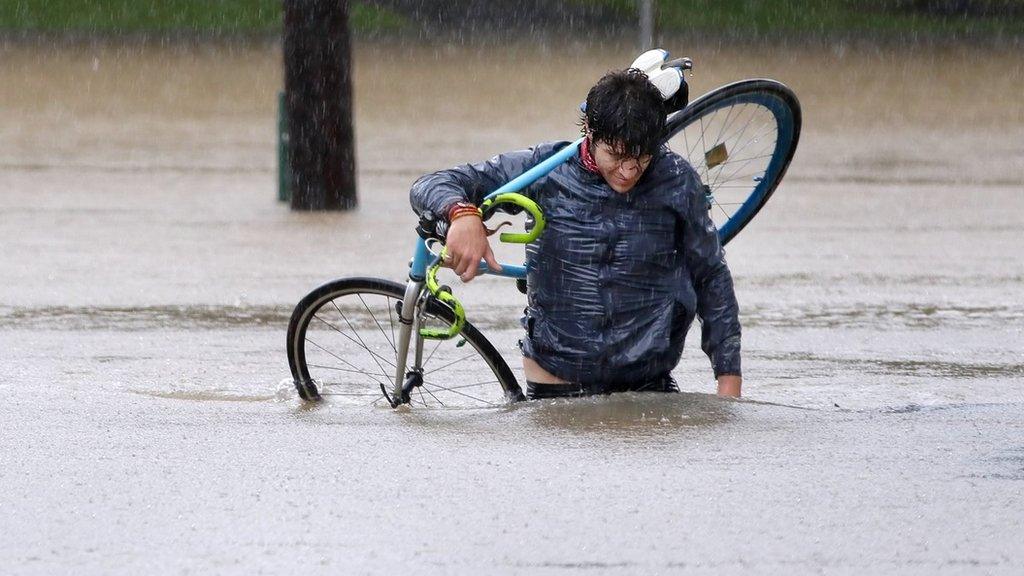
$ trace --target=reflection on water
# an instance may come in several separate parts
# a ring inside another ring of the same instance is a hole
[[[713,395],[692,393],[642,393],[629,392],[572,399],[531,400],[497,407],[465,408],[407,405],[392,409],[383,403],[375,406],[354,406],[328,398],[318,403],[305,403],[289,399],[296,414],[304,418],[314,413],[320,422],[351,425],[393,426],[416,435],[442,433],[468,437],[514,440],[520,437],[557,440],[566,436],[590,437],[596,440],[636,440],[657,442],[659,438],[679,438],[680,433],[698,434],[728,424],[746,406],[763,406],[768,409],[788,408],[767,403],[722,399]]]
[[[713,428],[726,422],[733,413],[734,403],[710,395],[686,393],[643,393],[629,392],[616,394],[570,399],[559,399],[531,401],[519,407],[527,416],[529,425],[542,434],[546,431],[579,434],[604,433],[619,438],[641,438],[675,434],[686,429],[702,429]]]

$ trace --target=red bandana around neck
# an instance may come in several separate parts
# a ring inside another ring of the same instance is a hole
[[[590,148],[591,138],[586,137],[580,147],[580,161],[587,170],[596,174],[600,173],[597,165],[592,155]]]

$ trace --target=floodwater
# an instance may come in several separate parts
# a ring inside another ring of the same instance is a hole
[[[0,53],[0,564],[10,573],[396,573],[782,573],[1019,574],[1024,568],[1024,107],[1024,63],[1017,54],[966,49],[883,51],[838,45],[826,50],[680,50],[697,62],[693,94],[745,77],[770,76],[790,84],[803,103],[804,131],[796,158],[779,192],[728,249],[744,325],[744,401],[715,399],[708,362],[692,344],[676,373],[683,395],[627,395],[473,410],[394,410],[328,401],[307,407],[294,396],[285,358],[285,329],[293,305],[314,286],[338,276],[363,275],[402,280],[413,237],[407,186],[423,172],[549,139],[573,137],[576,105],[599,74],[633,59],[630,48],[523,46],[483,53],[467,48],[388,48],[368,44],[357,49],[356,82],[360,209],[348,214],[296,214],[276,202],[274,129],[281,56],[275,48],[5,48]],[[523,298],[507,280],[484,278],[455,288],[474,323],[512,360]],[[508,262],[522,258],[513,247],[500,252]]]

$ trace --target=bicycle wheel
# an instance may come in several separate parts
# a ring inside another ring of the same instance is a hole
[[[380,385],[392,392],[397,356],[396,338],[399,330],[398,308],[403,298],[405,286],[387,280],[370,278],[347,278],[328,283],[316,289],[301,300],[292,314],[287,335],[288,358],[293,378],[300,397],[308,401],[328,397],[335,401],[376,406],[388,406]],[[459,336],[449,340],[425,340],[423,354],[424,384],[411,392],[410,403],[415,406],[458,407],[498,406],[524,397],[511,370],[491,343],[473,326],[467,322]],[[454,320],[451,309],[433,300],[426,313],[426,324],[432,327],[449,327]],[[411,343],[409,359],[413,358],[414,349]]]
[[[801,127],[801,112],[798,100],[788,87],[774,80],[756,79],[737,82],[715,90],[699,98],[667,119],[665,140],[670,147],[690,162],[711,194],[711,210],[722,244],[726,244],[748,224],[768,200],[784,176],[797,146]]]

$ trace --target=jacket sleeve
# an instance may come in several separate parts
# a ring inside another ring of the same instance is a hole
[[[741,329],[738,317],[738,308],[731,275],[715,226],[710,216],[703,191],[698,179],[691,169],[685,179],[682,249],[697,298],[697,314],[701,320],[702,330],[701,346],[711,361],[716,377],[727,374],[741,376]]]
[[[482,202],[485,196],[557,151],[565,143],[558,143],[562,145],[550,144],[543,144],[533,148],[498,155],[483,163],[462,165],[423,176],[415,181],[410,192],[410,201],[415,212],[419,215],[435,220],[444,220],[450,207],[456,202],[465,201],[478,205]],[[530,196],[530,190],[524,190],[520,193]]]

